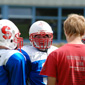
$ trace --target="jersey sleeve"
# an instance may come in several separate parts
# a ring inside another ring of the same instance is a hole
[[[54,52],[53,52],[49,54],[42,69],[40,73],[40,75],[46,75],[52,77],[56,77],[57,73],[56,70],[57,72],[57,70],[56,57]]]
[[[6,64],[6,68],[9,73],[9,77],[10,85],[26,85],[25,80],[25,60],[24,56],[20,53],[16,53],[12,55],[9,59]]]

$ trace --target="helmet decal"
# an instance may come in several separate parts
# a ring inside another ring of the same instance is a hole
[[[39,25],[42,26],[43,26],[44,23],[40,22]]]
[[[11,29],[11,28],[7,26],[3,26],[1,30],[4,35],[3,36],[4,39],[10,39],[12,35],[13,34],[9,31],[6,31]]]

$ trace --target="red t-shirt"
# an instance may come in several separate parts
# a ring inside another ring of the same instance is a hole
[[[46,75],[52,77],[56,77],[57,81],[56,80],[56,85],[58,84],[59,85],[85,85],[85,45],[81,44],[67,44],[54,51],[50,54],[49,55],[40,73],[40,75]]]

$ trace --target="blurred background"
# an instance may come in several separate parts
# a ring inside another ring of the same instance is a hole
[[[21,33],[21,35],[24,39],[24,44],[28,44],[29,42],[29,33],[28,35],[30,25],[34,22],[38,20],[43,20],[47,22],[51,25],[52,28],[54,33],[53,44],[60,44],[59,46],[63,45],[63,43],[66,43],[66,39],[63,31],[63,21],[67,18],[68,14],[75,13],[85,16],[85,0],[0,0],[0,19],[7,19],[11,20],[16,24],[19,29]]]

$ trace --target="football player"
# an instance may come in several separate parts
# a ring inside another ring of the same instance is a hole
[[[11,21],[6,19],[2,19],[1,21],[0,19],[0,85],[26,85],[25,80],[25,59],[23,55],[17,50],[15,49],[19,47],[20,49],[23,44],[23,38],[20,37],[20,33],[18,29],[15,24]]]
[[[44,64],[47,58],[47,54],[48,56],[49,54],[50,53],[54,50],[58,48],[54,46],[52,46],[53,36],[53,32],[51,27],[47,22],[43,21],[36,21],[36,22],[32,24],[29,30],[29,39],[31,43],[31,45],[27,45],[23,46],[21,50],[24,55],[26,56],[27,60],[27,65],[28,63],[27,68],[29,70],[26,70],[28,74],[27,76],[29,76],[30,85],[46,85],[47,83],[47,77],[45,76],[40,75],[40,70],[41,72],[42,67]]]

